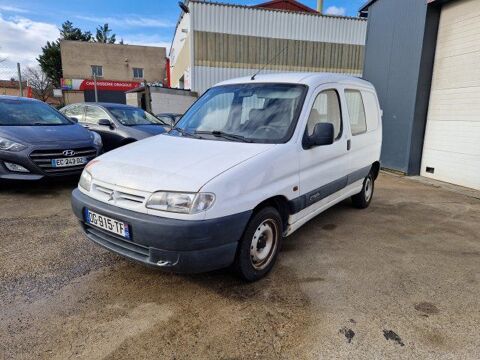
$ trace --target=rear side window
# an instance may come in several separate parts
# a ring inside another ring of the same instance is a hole
[[[367,131],[372,131],[378,129],[380,114],[377,99],[375,94],[371,92],[362,91],[363,101],[364,101],[366,117],[367,125]]]
[[[363,133],[367,131],[366,117],[365,113],[365,109],[361,93],[357,90],[346,90],[345,93],[350,122],[352,135],[357,135]]]
[[[80,122],[84,122],[84,106],[80,105],[72,105],[63,111],[64,115],[65,115],[70,118],[71,117],[78,118],[76,119]]]
[[[321,123],[332,123],[334,126],[334,135],[336,140],[341,136],[342,127],[341,114],[339,98],[337,91],[333,90],[327,90],[318,94],[316,98],[308,119],[307,127],[308,135],[312,135],[316,124]]]

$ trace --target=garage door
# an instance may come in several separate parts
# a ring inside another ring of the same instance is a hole
[[[432,178],[480,190],[480,0],[457,0],[447,4],[442,8],[439,30],[433,76],[432,87],[423,153],[421,175]]]

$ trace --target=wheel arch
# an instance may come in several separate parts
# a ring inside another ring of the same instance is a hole
[[[376,180],[379,174],[380,168],[380,163],[381,162],[377,161],[372,164],[372,166],[371,171],[374,178],[374,180]]]
[[[253,210],[253,214],[255,214],[262,209],[269,206],[275,208],[279,213],[281,217],[282,221],[282,227],[283,227],[282,231],[285,232],[288,227],[288,221],[290,213],[289,211],[288,200],[285,196],[279,195],[278,196],[274,196],[267,199],[258,204]]]
[[[130,144],[137,141],[136,139],[132,138],[126,138],[122,140],[120,144],[121,144],[121,146],[125,145]]]

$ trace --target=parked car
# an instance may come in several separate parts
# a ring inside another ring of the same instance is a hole
[[[379,161],[382,137],[381,112],[374,87],[369,82],[353,77],[331,74],[289,74],[262,75],[226,81],[208,90],[186,113],[174,129],[168,133],[101,156],[86,168],[72,197],[73,209],[89,239],[114,252],[149,265],[178,272],[197,272],[213,270],[233,265],[244,279],[254,281],[266,275],[274,265],[283,237],[290,235],[308,221],[336,203],[350,197],[357,208],[367,208],[372,200],[374,184],[380,169]]]
[[[170,128],[176,127],[175,126],[182,116],[182,114],[172,113],[162,113],[154,115],[163,122],[169,125]]]
[[[26,98],[6,96],[0,96],[0,179],[27,180],[36,180],[46,177],[80,174],[87,163],[98,155],[102,147],[101,139],[99,135],[85,129],[50,106],[40,101]]]
[[[79,124],[101,135],[105,151],[108,151],[116,148],[148,137],[166,132],[169,125],[154,116],[139,108],[127,105],[112,103],[79,103],[66,106],[60,110],[65,115],[78,121]]]

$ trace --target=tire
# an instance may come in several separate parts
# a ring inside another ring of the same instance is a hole
[[[367,208],[370,204],[372,200],[374,191],[374,177],[371,171],[364,180],[363,185],[361,192],[351,197],[353,206],[359,209],[363,209]]]
[[[282,221],[279,213],[274,207],[265,207],[255,214],[250,220],[243,235],[238,247],[234,265],[237,274],[243,279],[250,282],[256,281],[267,275],[273,267],[276,261],[281,246],[282,236]]]

